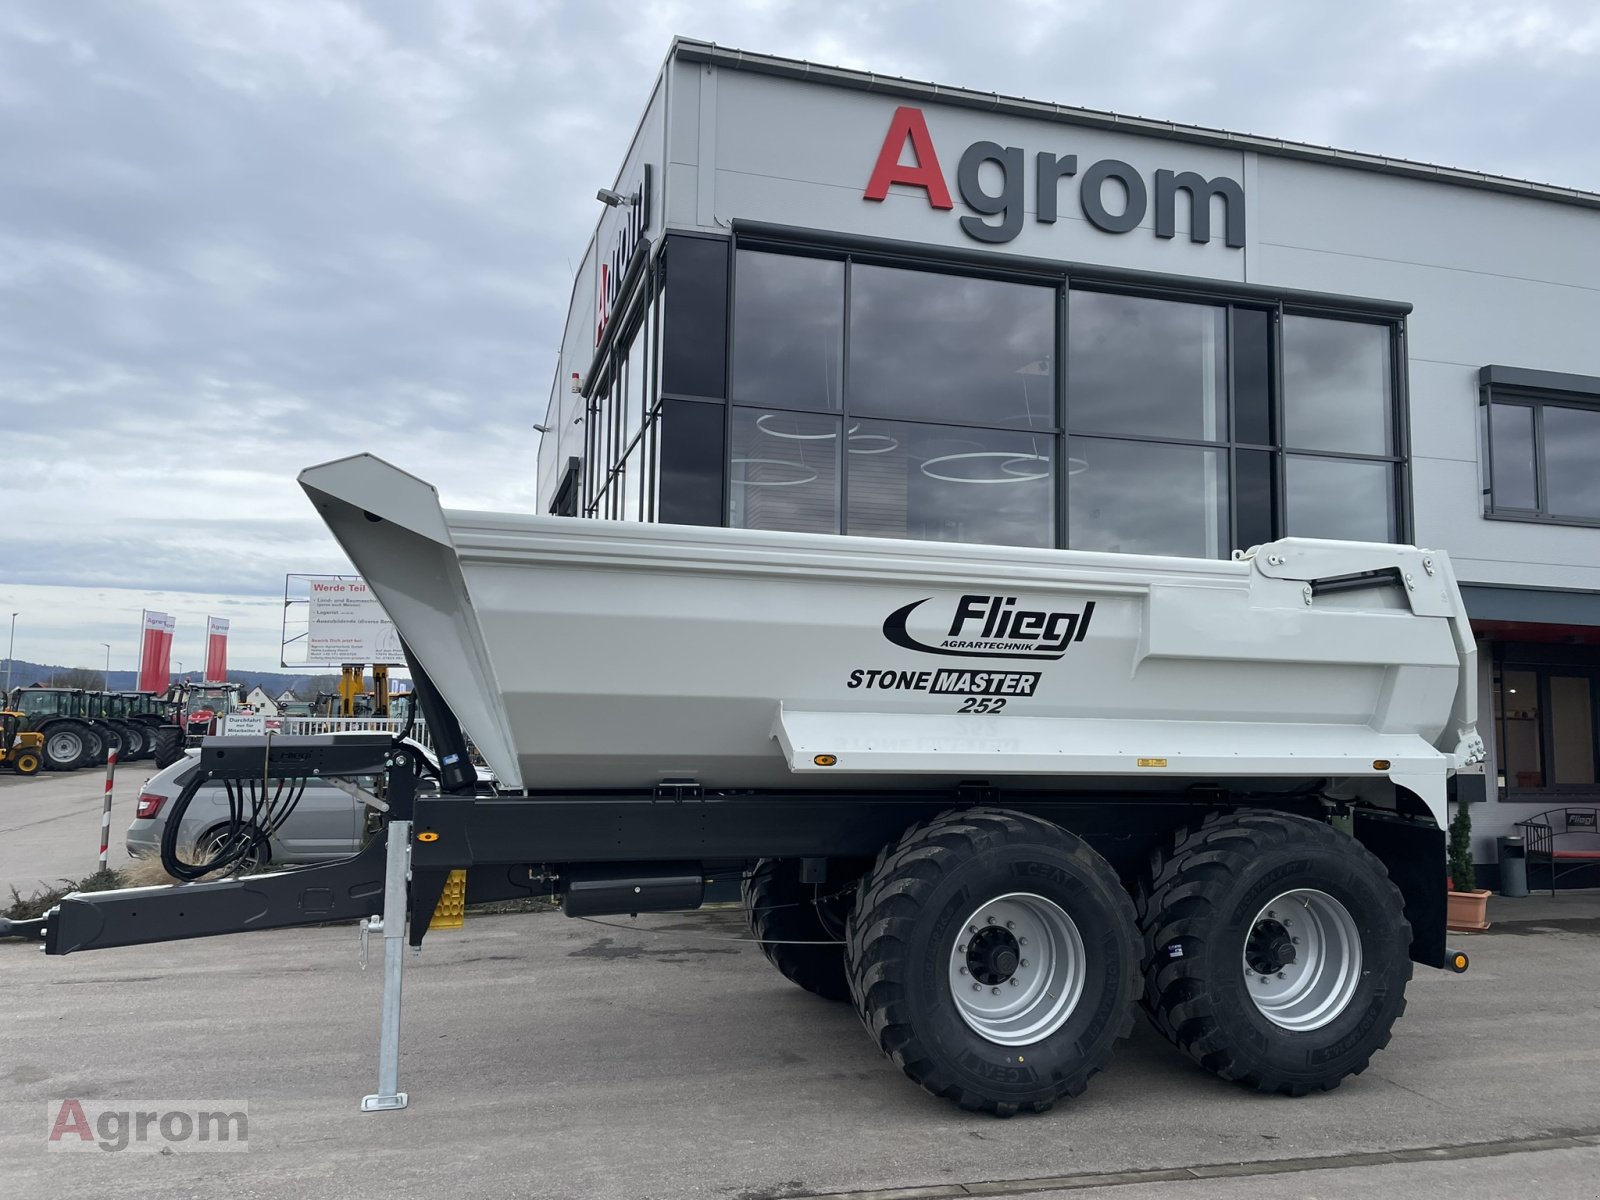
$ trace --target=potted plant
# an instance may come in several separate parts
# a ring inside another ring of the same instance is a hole
[[[1448,928],[1455,931],[1482,931],[1488,929],[1487,906],[1490,890],[1475,889],[1475,870],[1472,856],[1470,803],[1463,800],[1457,802],[1457,812],[1449,827],[1448,859],[1450,872],[1447,917]]]

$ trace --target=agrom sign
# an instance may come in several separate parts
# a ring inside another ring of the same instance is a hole
[[[1138,228],[1154,202],[1154,231],[1157,238],[1175,238],[1180,193],[1187,199],[1190,241],[1203,244],[1212,240],[1212,198],[1221,198],[1224,217],[1220,234],[1228,248],[1244,246],[1246,210],[1244,190],[1236,180],[1224,176],[1208,179],[1193,171],[1156,170],[1152,188],[1133,166],[1117,159],[1101,159],[1079,170],[1078,155],[1040,151],[1034,156],[1033,187],[1035,222],[1052,225],[1058,218],[1064,183],[1076,179],[1077,201],[1085,219],[1097,229],[1117,235]],[[958,218],[966,235],[987,244],[1011,242],[1022,230],[1027,194],[1027,163],[1024,149],[980,140],[965,148],[957,164],[956,181],[960,201],[974,214]],[[954,206],[944,170],[921,109],[902,105],[893,116],[864,193],[865,200],[884,201],[893,185],[922,190],[932,208],[950,211]],[[999,188],[985,188],[983,166],[991,163],[998,167]]]

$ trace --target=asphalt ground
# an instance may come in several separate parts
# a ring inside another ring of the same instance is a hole
[[[1600,938],[1600,893],[1492,901],[1490,933],[1459,938],[1474,964],[1464,977],[1419,968],[1392,1045],[1337,1092],[1294,1100],[1250,1094],[1203,1073],[1143,1024],[1085,1096],[1043,1115],[1002,1120],[966,1114],[920,1091],[878,1054],[850,1010],[794,989],[747,943],[739,916],[725,911],[619,920],[626,929],[541,914],[470,918],[465,931],[431,934],[420,958],[408,959],[401,1080],[412,1101],[405,1112],[361,1114],[357,1101],[375,1085],[381,963],[359,970],[354,927],[269,932],[48,958],[30,944],[0,942],[0,1197],[37,1197],[509,1197],[769,1200],[866,1192],[876,1200],[932,1200],[960,1196],[1241,1197],[1594,1197],[1600,1189],[1600,1000],[1592,969]],[[197,1099],[249,1107],[249,1151],[239,1154],[46,1151],[50,1119],[70,1097],[89,1105],[155,1109]],[[0,784],[0,811],[33,798]]]
[[[9,900],[12,887],[26,895],[44,885],[56,885],[62,879],[82,879],[97,868],[106,769],[90,767],[68,772],[43,772],[24,779],[8,769],[0,769],[0,901]],[[132,819],[139,785],[157,772],[152,761],[119,765],[114,779],[112,820],[108,865],[116,869],[129,864],[121,838]]]

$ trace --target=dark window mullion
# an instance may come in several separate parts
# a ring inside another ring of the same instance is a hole
[[[848,442],[851,423],[850,349],[851,345],[851,298],[854,269],[852,257],[846,256],[844,263],[843,296],[843,316],[840,334],[840,365],[839,434],[837,439],[836,492],[836,529],[841,534],[849,534],[848,487]]]
[[[1284,307],[1280,302],[1271,313],[1271,333],[1269,338],[1271,390],[1269,401],[1274,442],[1272,481],[1272,537],[1276,539],[1286,536],[1287,526],[1286,498],[1287,494],[1286,455],[1283,448],[1287,442],[1284,414],[1284,356],[1282,342]]]
[[[1057,525],[1054,542],[1058,548],[1069,548],[1070,498],[1068,480],[1070,465],[1070,441],[1067,433],[1068,419],[1068,376],[1069,372],[1068,335],[1070,279],[1064,277],[1057,285],[1055,335],[1055,430],[1051,438],[1056,448],[1055,459],[1056,490],[1055,517]]]
[[[1533,437],[1536,510],[1541,516],[1548,517],[1552,515],[1549,508],[1546,474],[1543,411],[1543,404],[1535,401],[1530,404],[1533,427]]]

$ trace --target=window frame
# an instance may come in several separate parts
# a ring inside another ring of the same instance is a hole
[[[1492,365],[1479,370],[1479,445],[1482,516],[1488,520],[1583,528],[1600,528],[1600,518],[1553,513],[1549,509],[1543,414],[1550,408],[1571,409],[1600,415],[1600,378]],[[1494,408],[1497,404],[1505,407],[1528,408],[1531,414],[1536,506],[1532,509],[1494,503]]]
[[[858,263],[1053,287],[1056,293],[1055,423],[1047,430],[1033,430],[1056,440],[1054,546],[1067,549],[1069,536],[1067,438],[1098,435],[1069,433],[1063,424],[1071,367],[1067,352],[1067,293],[1074,288],[1148,296],[1155,299],[1227,306],[1227,439],[1193,444],[1225,451],[1230,536],[1259,545],[1260,518],[1241,523],[1239,505],[1241,453],[1269,453],[1270,511],[1265,514],[1273,539],[1287,535],[1286,464],[1289,456],[1388,463],[1395,541],[1407,544],[1415,538],[1407,325],[1411,304],[1393,301],[969,250],[735,219],[729,234],[674,230],[660,240],[664,259],[669,267],[672,243],[681,239],[716,240],[726,244],[726,290],[720,303],[724,339],[723,394],[706,396],[668,389],[664,371],[655,382],[653,405],[666,398],[722,404],[724,417],[723,524],[728,524],[731,483],[732,425],[737,256],[741,249],[845,262],[842,420],[849,417],[850,264]],[[1285,314],[1374,324],[1388,329],[1392,450],[1388,455],[1293,450],[1284,440],[1283,319]],[[1236,392],[1239,384],[1234,362],[1236,312],[1243,307],[1267,313],[1272,443],[1238,441]],[[848,471],[838,470],[840,528],[848,532]],[[655,358],[665,360],[667,323],[658,313],[660,345]],[[656,503],[662,482],[653,470],[645,492]],[[1015,431],[1014,427],[950,422],[950,427]],[[652,279],[656,299],[668,300],[666,283]],[[1182,439],[1151,437],[1150,441],[1189,444]],[[646,420],[646,434],[657,436],[654,420]],[[788,411],[783,405],[743,406]],[[948,424],[922,417],[918,424]],[[1125,440],[1141,440],[1143,435],[1125,434]]]
[[[1491,681],[1491,719],[1495,724],[1496,795],[1500,802],[1524,804],[1541,803],[1558,805],[1569,800],[1593,801],[1600,797],[1600,650],[1587,647],[1496,643],[1493,653]],[[1506,705],[1500,692],[1507,671],[1529,672],[1535,675],[1541,762],[1545,777],[1553,777],[1556,761],[1550,680],[1552,676],[1587,678],[1590,686],[1590,735],[1598,782],[1591,784],[1548,784],[1537,787],[1511,787],[1503,750],[1507,744]],[[1501,775],[1509,780],[1506,786],[1497,785]]]

